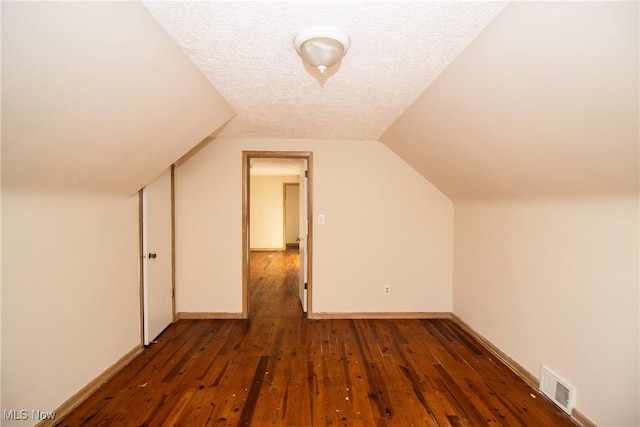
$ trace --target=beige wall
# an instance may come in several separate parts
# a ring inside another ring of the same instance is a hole
[[[601,426],[639,426],[639,338],[638,251],[639,117],[638,2],[511,2],[389,128],[380,139],[453,200],[455,212],[454,312],[537,377],[544,362],[577,387],[577,409]]]
[[[299,181],[299,177],[295,176],[291,177],[281,176],[252,176],[250,183],[250,219],[251,223],[250,238],[250,249],[282,249],[285,247],[284,236],[284,183],[294,183]]]
[[[233,116],[233,110],[141,3],[132,2],[4,2],[2,10],[2,409],[52,411],[136,346],[140,342],[137,199],[132,195],[169,165]]]
[[[17,409],[52,411],[140,343],[140,312],[139,297],[137,197],[78,193],[22,191],[2,188],[2,410]],[[18,425],[34,425],[33,420]],[[12,424],[3,420],[3,426]]]
[[[639,388],[639,254],[638,244],[639,228],[638,197],[630,196],[592,199],[542,199],[459,202],[455,204],[454,312],[538,378],[542,364],[546,364],[577,387],[577,408],[600,426],[637,426],[640,422],[638,414]]]
[[[314,312],[415,312],[452,310],[452,274],[453,211],[451,201],[380,142],[372,141],[349,141],[219,139],[211,141],[176,169],[176,263],[178,312],[242,312],[241,260],[242,200],[242,150],[286,150],[313,151],[314,233],[313,308]],[[325,226],[316,224],[319,212],[327,217]],[[383,295],[384,284],[392,285],[392,295]]]

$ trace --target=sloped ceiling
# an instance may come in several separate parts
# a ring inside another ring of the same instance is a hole
[[[271,0],[262,1],[168,2],[145,1],[146,6],[239,114],[218,135],[226,137],[341,139],[376,140],[503,8],[506,2],[380,1],[325,1]],[[310,25],[334,25],[346,32],[351,40],[351,47],[340,65],[329,69],[324,75],[305,65],[294,50],[293,41],[296,34]]]
[[[15,187],[28,188],[102,191],[133,194],[233,116],[233,110],[178,46],[169,37],[141,3],[127,2],[2,2],[2,190]]]
[[[483,32],[405,112],[380,139],[452,199],[483,198],[594,196],[628,194],[638,195],[639,173],[639,61],[638,2],[512,2]]]
[[[638,2],[512,2],[505,7],[505,2],[378,1],[272,1],[160,2],[2,2],[2,190],[11,186],[103,190],[133,194],[215,130],[219,136],[381,140],[452,199],[471,198],[638,193]],[[302,63],[291,44],[296,33],[307,26],[321,23],[339,26],[351,36],[352,46],[341,65],[322,75]]]

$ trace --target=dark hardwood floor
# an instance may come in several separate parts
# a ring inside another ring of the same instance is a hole
[[[64,426],[320,426],[334,425],[357,426],[574,426],[571,420],[551,403],[528,386],[471,337],[450,320],[305,320],[297,295],[297,252],[252,252],[251,271],[252,282],[250,320],[180,320],[159,335],[158,340],[57,425]]]

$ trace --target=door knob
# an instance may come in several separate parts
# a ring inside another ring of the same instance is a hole
[[[157,254],[155,253],[149,253],[148,258],[151,259],[155,259],[157,256]]]

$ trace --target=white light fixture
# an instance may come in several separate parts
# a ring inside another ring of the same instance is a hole
[[[335,28],[318,26],[306,29],[297,34],[294,40],[294,45],[298,53],[305,62],[316,68],[322,73],[328,68],[335,65],[340,62],[342,58],[346,53],[350,45],[350,39],[345,33]]]

